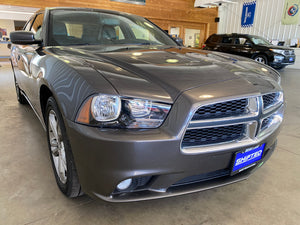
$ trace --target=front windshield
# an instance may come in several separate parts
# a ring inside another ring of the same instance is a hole
[[[250,37],[251,40],[254,44],[259,45],[271,45],[271,44],[268,40],[261,37],[253,36],[255,37]]]
[[[100,12],[90,11],[52,10],[50,17],[50,21],[49,40],[48,45],[53,46],[85,45],[162,45],[169,45],[176,46],[176,43],[166,34],[144,18],[132,16],[125,16]]]

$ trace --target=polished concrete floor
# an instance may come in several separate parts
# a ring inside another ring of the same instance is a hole
[[[47,147],[46,136],[38,120],[29,106],[18,105],[13,83],[13,76],[9,64],[1,62],[0,71],[0,220],[0,224],[72,224],[76,224],[145,225],[149,224],[153,225],[220,224],[273,224],[287,225],[300,224],[300,90],[300,70],[286,68],[282,73],[282,81],[285,91],[287,102],[287,107],[283,129],[280,135],[277,149],[269,161],[246,181],[208,191],[177,197],[133,203],[109,203],[84,196],[77,199],[67,199],[60,192],[56,186],[50,163]]]

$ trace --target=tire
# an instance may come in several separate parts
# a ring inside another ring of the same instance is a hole
[[[15,90],[16,88],[17,99],[20,104],[24,105],[28,104],[28,101],[27,100],[22,93],[21,88],[20,90],[19,86],[16,81],[16,79],[14,76]]]
[[[65,126],[60,112],[57,104],[54,98],[50,97],[47,102],[46,109],[45,119],[47,131],[47,136],[48,144],[52,166],[55,176],[56,181],[59,188],[63,194],[70,198],[77,197],[83,194],[81,191],[81,187],[79,182],[70,144],[66,132]]]
[[[264,64],[268,65],[268,61],[266,56],[262,55],[257,55],[253,57],[254,60],[263,64]]]

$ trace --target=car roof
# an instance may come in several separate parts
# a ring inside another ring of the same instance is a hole
[[[214,34],[211,36],[231,36],[235,37],[239,36],[244,37],[260,37],[258,36],[249,34],[235,33],[228,33],[226,34]]]

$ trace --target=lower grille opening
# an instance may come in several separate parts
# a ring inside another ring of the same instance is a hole
[[[201,182],[205,181],[222,177],[231,175],[230,174],[230,170],[226,169],[222,169],[224,170],[220,170],[207,173],[198,175],[196,175],[184,178],[185,179],[180,180],[172,185],[171,187],[179,186],[183,185],[187,185],[189,184]]]
[[[187,130],[183,139],[182,143],[182,147],[202,146],[204,145],[217,144],[222,143],[229,142],[240,139],[244,136],[244,132],[245,126],[244,124],[236,124],[238,125],[233,125],[221,127],[216,127],[199,129],[195,129]]]

